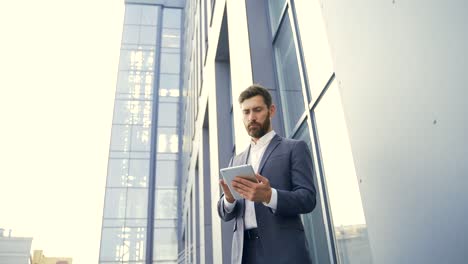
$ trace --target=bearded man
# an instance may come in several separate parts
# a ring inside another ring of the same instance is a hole
[[[227,221],[234,219],[231,264],[294,263],[311,263],[306,239],[300,215],[311,212],[315,208],[316,200],[316,192],[313,182],[314,173],[310,151],[304,141],[283,138],[277,135],[272,129],[271,120],[276,112],[276,107],[272,102],[271,96],[267,89],[259,85],[252,85],[242,92],[239,97],[239,102],[243,115],[243,121],[247,132],[251,138],[250,146],[243,152],[231,159],[230,166],[236,166],[250,163],[255,170],[258,184],[237,176],[232,182],[232,186],[243,198],[239,200],[235,200],[226,183],[221,178],[220,183],[224,193],[217,204],[218,213],[222,220]]]

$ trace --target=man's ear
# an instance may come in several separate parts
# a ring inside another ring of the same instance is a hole
[[[269,112],[270,110],[270,118],[273,118],[276,113],[276,107],[273,103],[270,107]]]

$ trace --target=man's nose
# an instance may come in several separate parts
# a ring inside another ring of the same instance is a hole
[[[256,121],[256,115],[252,112],[250,112],[248,116],[248,120],[251,121]]]

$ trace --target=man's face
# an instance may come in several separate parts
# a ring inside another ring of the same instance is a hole
[[[274,116],[275,112],[275,106],[271,105],[269,110],[265,103],[263,97],[258,95],[245,100],[241,103],[241,108],[243,115],[243,121],[246,129],[249,135],[253,138],[258,139],[260,138],[271,130],[271,122],[270,118]]]

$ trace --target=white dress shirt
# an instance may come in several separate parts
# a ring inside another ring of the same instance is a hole
[[[250,149],[249,158],[249,162],[252,166],[255,172],[259,173],[258,172],[261,160],[267,147],[276,133],[272,130],[259,139],[255,143],[252,139]],[[246,199],[245,202],[244,225],[245,230],[257,228],[257,223],[255,211],[254,202],[250,201]],[[276,189],[272,188],[271,198],[269,203],[262,203],[276,211],[277,203],[277,193]],[[230,204],[224,196],[224,207],[227,212],[231,212],[236,204],[236,201]]]

